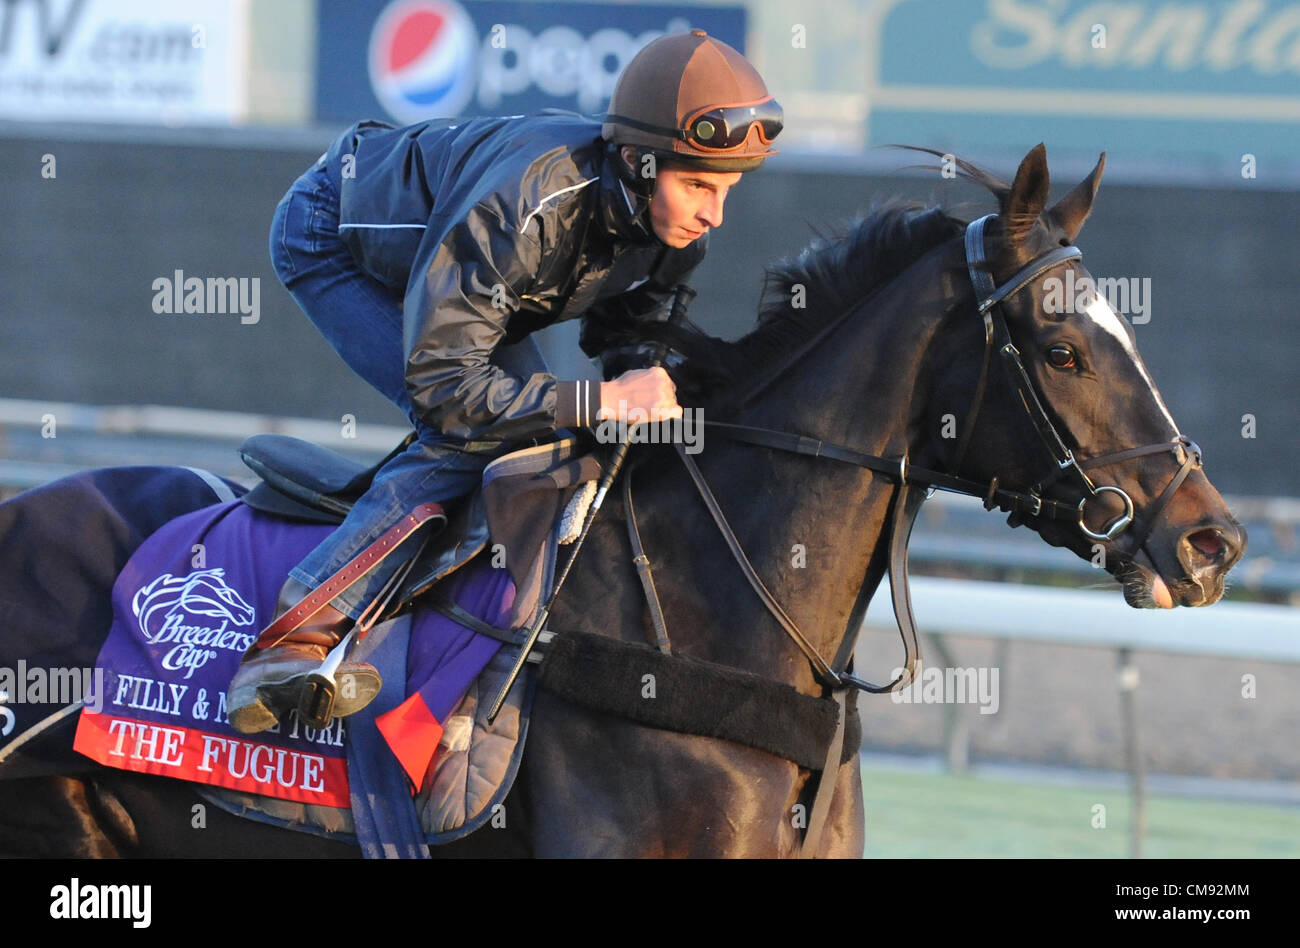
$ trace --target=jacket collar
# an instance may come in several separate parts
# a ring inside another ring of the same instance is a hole
[[[600,192],[600,215],[606,230],[613,240],[659,244],[649,220],[649,199],[638,194],[625,184],[615,165],[619,158],[614,149],[607,149],[602,156],[599,186]]]

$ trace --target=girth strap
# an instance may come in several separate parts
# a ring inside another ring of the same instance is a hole
[[[845,730],[839,757],[830,764],[832,784],[835,770],[858,751],[862,732],[855,712],[836,720],[836,704],[831,698],[806,695],[787,684],[743,670],[681,654],[665,655],[648,644],[621,641],[594,633],[566,630],[556,636],[538,675],[538,686],[570,703],[655,728],[736,742],[774,755],[810,771],[827,765],[826,751],[841,721]],[[656,690],[652,701],[643,696],[649,674]]]

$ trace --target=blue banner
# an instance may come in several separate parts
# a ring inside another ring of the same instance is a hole
[[[703,7],[682,5],[486,2],[438,0],[318,0],[316,115],[322,121],[348,121],[374,116],[405,125],[431,117],[526,113],[553,106],[588,114],[604,112],[618,74],[641,47],[661,34],[699,28],[743,52],[746,17],[744,6]]]

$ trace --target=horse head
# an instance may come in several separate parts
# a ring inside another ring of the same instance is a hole
[[[997,307],[1014,351],[997,341],[989,343],[993,365],[981,371],[979,355],[997,322],[985,323],[964,304],[953,312],[965,327],[946,340],[944,358],[954,369],[935,383],[930,410],[966,409],[965,417],[975,419],[961,439],[949,438],[936,452],[957,474],[1039,495],[1057,512],[1078,508],[1077,519],[1013,509],[1012,523],[1023,522],[1051,543],[1098,562],[1123,583],[1127,602],[1136,607],[1202,606],[1217,602],[1224,592],[1225,575],[1245,551],[1246,535],[1200,467],[1199,449],[1179,431],[1139,353],[1131,323],[1108,300],[1072,246],[1092,208],[1104,167],[1104,153],[1091,173],[1056,204],[1047,208],[1049,178],[1045,149],[1041,144],[1027,154],[1009,187],[967,164],[963,170],[995,191],[1001,210],[984,228],[984,267],[997,288],[1024,279]],[[973,330],[981,340],[972,347]]]

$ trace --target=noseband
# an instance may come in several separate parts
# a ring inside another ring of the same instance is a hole
[[[1127,550],[1115,545],[1122,555],[1131,558],[1142,550],[1154,524],[1178,488],[1201,463],[1200,447],[1180,434],[1173,441],[1137,447],[1081,460],[1066,446],[1046,410],[1010,336],[1001,305],[1052,268],[1083,257],[1077,246],[1058,247],[1036,258],[998,287],[992,279],[985,250],[985,229],[993,214],[968,224],[965,234],[967,266],[986,337],[980,373],[951,469],[959,471],[983,403],[992,353],[995,348],[1034,428],[1054,461],[1054,468],[1025,491],[1003,488],[996,475],[988,485],[952,474],[911,466],[906,456],[889,459],[803,436],[757,427],[705,421],[711,431],[737,441],[817,457],[824,457],[870,469],[898,482],[889,534],[889,572],[894,610],[905,649],[903,671],[886,685],[875,685],[846,672],[870,599],[863,584],[833,662],[826,662],[764,586],[740,546],[693,458],[677,444],[678,454],[741,569],[762,602],[811,663],[815,679],[834,692],[850,687],[878,694],[899,689],[912,682],[921,657],[907,582],[906,545],[924,496],[916,488],[938,489],[982,498],[986,509],[998,508],[1010,513],[1013,526],[1031,517],[1074,521],[1085,537],[1097,542],[1115,542],[1129,527]],[[1130,496],[1119,486],[1093,484],[1087,470],[1167,451],[1174,452],[1181,465],[1156,500],[1137,516]],[[1106,492],[1118,496],[1124,511],[1099,533],[1086,523],[1087,504]],[[1061,478],[1074,479],[1084,491],[1077,503],[1066,503],[1043,496]],[[817,336],[822,340],[857,309],[852,306]],[[797,352],[791,363],[811,352],[811,344]]]

